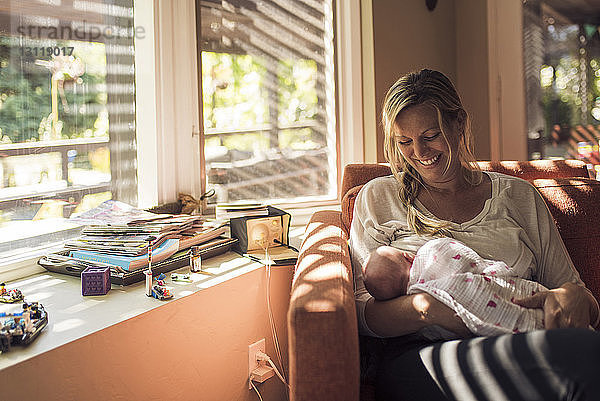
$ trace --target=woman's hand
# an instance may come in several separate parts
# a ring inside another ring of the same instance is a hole
[[[572,283],[566,283],[558,288],[546,291],[539,292],[529,297],[514,300],[513,302],[518,305],[529,308],[540,308],[544,310],[545,329],[574,327],[586,328],[596,320],[595,312],[596,306],[591,304],[590,293],[582,286]]]

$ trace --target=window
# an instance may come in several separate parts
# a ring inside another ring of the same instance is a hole
[[[215,189],[216,195],[211,201],[226,202],[246,200],[268,200],[272,202],[333,199],[337,198],[337,154],[334,57],[333,4],[331,0],[217,0],[197,0],[200,34],[202,107],[206,182],[206,190]]]
[[[529,157],[533,159],[546,158],[577,158],[583,160],[588,164],[591,174],[600,178],[600,159],[598,148],[600,137],[600,41],[599,30],[600,22],[598,6],[569,4],[565,2],[553,0],[524,2],[524,45],[527,94],[528,143]]]
[[[348,111],[338,110],[349,144],[362,142],[360,83],[360,40],[346,41],[339,56],[358,61],[339,64],[353,73],[339,76],[341,89],[336,88],[332,0],[215,1],[207,0],[156,1],[148,0],[39,0],[26,2],[14,0],[0,3],[0,120],[1,210],[0,242],[1,260],[6,264],[8,254],[18,255],[29,249],[58,242],[80,231],[68,222],[68,217],[111,197],[142,208],[174,201],[180,191],[196,197],[213,188],[217,194],[209,202],[258,199],[275,203],[337,199],[339,148],[349,163],[362,153],[362,145],[343,148],[338,142],[335,95],[340,89],[355,94],[344,97]],[[357,34],[359,2],[341,2],[341,14],[352,16],[340,31]],[[52,74],[53,68],[64,68],[61,74]],[[9,180],[11,170],[19,173]]]
[[[80,0],[69,1],[51,0],[24,1],[10,0],[0,3],[0,227],[0,257],[4,259],[13,254],[21,254],[25,250],[56,242],[77,234],[80,229],[67,221],[71,214],[89,209],[108,199],[115,199],[137,205],[134,36],[145,34],[133,24],[134,11],[133,0],[90,1]]]

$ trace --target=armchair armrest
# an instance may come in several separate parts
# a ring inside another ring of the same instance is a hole
[[[298,401],[332,400],[349,401],[359,401],[359,361],[358,334],[353,286],[352,270],[347,242],[348,236],[342,228],[341,213],[336,211],[321,211],[314,214],[307,227],[306,236],[301,246],[292,285],[290,304],[288,312],[288,335],[291,399]]]

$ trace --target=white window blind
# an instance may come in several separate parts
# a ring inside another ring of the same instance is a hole
[[[333,5],[331,0],[198,0],[199,13],[205,153],[207,188],[215,188],[217,201],[226,202],[241,200],[274,200],[287,201],[323,199],[334,199],[337,194],[337,158],[335,104],[334,26]]]
[[[115,199],[137,205],[134,35],[143,35],[143,29],[134,26],[133,0],[48,0],[26,1],[9,0],[0,2],[0,210],[2,222],[0,229],[0,255],[9,255],[63,239],[78,232],[78,228],[68,223],[68,218],[72,213],[87,210],[107,199]]]

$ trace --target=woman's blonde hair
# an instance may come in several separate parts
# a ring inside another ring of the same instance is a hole
[[[446,168],[448,168],[453,157],[457,157],[461,164],[464,177],[470,185],[478,185],[482,180],[482,174],[472,151],[472,135],[469,115],[463,107],[459,96],[453,84],[445,75],[437,71],[425,69],[416,72],[412,72],[403,76],[394,83],[388,91],[383,104],[382,122],[385,135],[384,144],[384,153],[394,176],[400,185],[399,197],[407,209],[407,220],[409,228],[419,235],[442,235],[447,223],[434,221],[426,218],[418,212],[414,204],[423,183],[420,175],[403,157],[397,145],[395,138],[394,125],[400,113],[410,107],[417,105],[429,105],[436,111],[440,129],[450,151],[449,159]],[[453,155],[445,128],[451,126],[456,123],[459,129],[458,148],[457,154]]]

